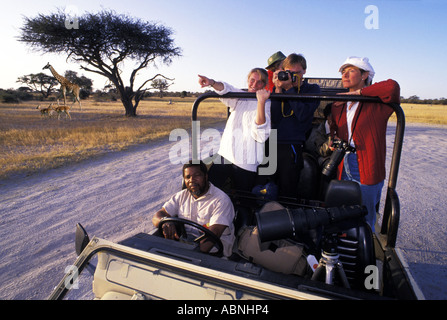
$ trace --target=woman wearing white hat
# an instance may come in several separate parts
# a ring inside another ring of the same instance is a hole
[[[333,137],[347,141],[356,149],[356,153],[348,153],[338,167],[338,179],[358,181],[362,191],[362,202],[368,209],[367,221],[374,232],[376,216],[376,205],[380,200],[385,177],[386,135],[387,122],[394,110],[386,103],[400,103],[400,86],[395,80],[388,80],[372,84],[372,80],[375,73],[367,58],[349,57],[340,68],[343,86],[349,90],[346,94],[379,97],[384,103],[354,102],[335,102],[332,107],[332,123],[331,132]]]

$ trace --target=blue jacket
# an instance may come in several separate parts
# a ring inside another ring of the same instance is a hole
[[[284,101],[272,99],[271,106],[271,111],[272,129],[277,129],[278,144],[304,144],[306,138],[306,134],[312,127],[312,122],[315,110],[318,108],[320,102],[314,100],[310,101],[302,100],[288,100]],[[300,89],[300,94],[319,94],[321,91],[319,85],[313,84],[303,83]],[[287,94],[297,94],[297,88],[294,87],[282,93]]]

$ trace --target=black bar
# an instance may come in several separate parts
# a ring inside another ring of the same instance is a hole
[[[332,101],[351,101],[374,102],[381,102],[380,98],[372,97],[367,97],[355,95],[330,95],[326,94],[302,95],[282,94],[272,93],[269,99],[274,100],[309,100]],[[256,99],[256,93],[242,92],[231,92],[224,95],[219,95],[214,92],[208,92],[199,96],[194,103],[192,109],[192,121],[197,121],[197,113],[198,107],[201,102],[206,99],[213,98],[227,98],[250,99]]]

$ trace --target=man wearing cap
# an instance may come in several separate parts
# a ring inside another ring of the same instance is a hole
[[[278,51],[268,58],[268,65],[265,69],[267,70],[268,74],[268,84],[265,88],[271,92],[273,92],[274,87],[273,80],[273,75],[276,71],[281,69],[282,65],[282,63],[286,57],[281,51]]]
[[[362,202],[368,209],[367,221],[374,232],[376,216],[376,205],[380,200],[386,172],[385,166],[386,148],[386,132],[388,119],[393,112],[392,108],[384,103],[400,103],[400,88],[398,83],[392,79],[372,84],[375,73],[368,58],[350,57],[342,64],[339,70],[342,75],[343,86],[350,91],[342,94],[379,97],[383,103],[359,102],[334,102],[332,108],[332,117],[331,134],[334,139],[338,138],[348,142],[357,149],[355,153],[348,153],[338,167],[338,179],[355,181],[359,183],[362,191]]]

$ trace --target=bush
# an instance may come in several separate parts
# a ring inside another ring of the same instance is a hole
[[[20,103],[20,101],[28,101],[33,99],[33,95],[31,93],[20,90],[11,90],[13,89],[7,90],[2,90],[1,88],[0,93],[0,100],[4,103]]]

